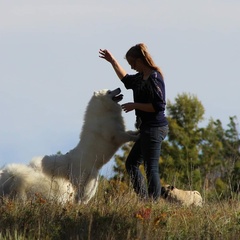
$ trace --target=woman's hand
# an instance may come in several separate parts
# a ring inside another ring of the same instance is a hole
[[[129,102],[121,105],[122,108],[126,113],[135,109],[135,103],[133,102]]]
[[[99,52],[99,57],[104,59],[110,63],[111,63],[112,66],[120,80],[127,74],[126,72],[117,61],[109,51],[105,49],[100,49]]]
[[[104,50],[100,49],[99,52],[100,56],[99,54],[99,57],[102,58],[111,63],[113,63],[114,59],[113,55],[107,50],[105,48]]]

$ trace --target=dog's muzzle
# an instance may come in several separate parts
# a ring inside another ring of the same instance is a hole
[[[119,94],[121,93],[121,89],[119,88],[116,89],[111,91],[110,93],[112,97],[112,100],[118,103],[119,102],[123,99],[123,94]]]

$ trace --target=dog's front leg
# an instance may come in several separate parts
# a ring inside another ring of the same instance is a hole
[[[111,140],[112,142],[116,142],[116,144],[121,145],[127,142],[133,141],[137,141],[137,139],[138,139],[140,135],[139,136],[139,132],[133,131],[121,131],[123,132],[118,132],[117,135],[114,135]]]
[[[133,142],[137,141],[140,136],[140,132],[138,130],[136,131],[132,131],[130,130],[125,132],[129,135],[130,141],[135,141]]]

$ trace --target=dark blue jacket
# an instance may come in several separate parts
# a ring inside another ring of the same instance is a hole
[[[156,112],[146,112],[136,109],[135,112],[136,116],[141,119],[141,125],[140,129],[147,127],[159,127],[164,126],[168,124],[167,120],[165,116],[165,108],[166,104],[165,95],[165,86],[163,78],[161,74],[157,71],[153,71],[147,80],[143,80],[143,74],[139,73],[132,75],[127,74],[121,81],[125,84],[126,89],[133,89],[133,94],[134,102],[141,103],[152,103],[152,104]]]

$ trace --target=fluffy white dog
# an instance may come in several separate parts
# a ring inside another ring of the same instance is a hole
[[[36,158],[31,162],[31,166],[41,170],[45,174],[51,177],[69,179],[76,191],[75,201],[86,203],[93,197],[97,190],[99,170],[109,161],[121,145],[129,141],[135,141],[138,137],[138,132],[126,131],[124,121],[122,115],[122,111],[121,107],[118,103],[123,98],[120,88],[118,88],[112,91],[106,89],[94,92],[94,94],[90,100],[86,109],[84,120],[84,122],[80,136],[80,141],[76,147],[64,155],[59,155],[45,156],[42,158]]]
[[[188,191],[182,190],[170,185],[166,185],[161,188],[161,193],[162,197],[171,202],[172,202],[178,203],[184,206],[189,206],[193,205],[195,206],[202,207],[202,199],[201,194],[197,191]]]
[[[36,171],[31,167],[27,166],[23,164],[9,164],[0,171],[0,196],[5,198],[5,196],[11,199],[20,199],[24,201],[28,199],[34,199],[37,193],[41,198],[48,200],[52,200],[57,202],[63,204],[67,202],[73,202],[74,191],[70,182],[64,179],[58,179],[50,178],[45,175],[40,171]]]

